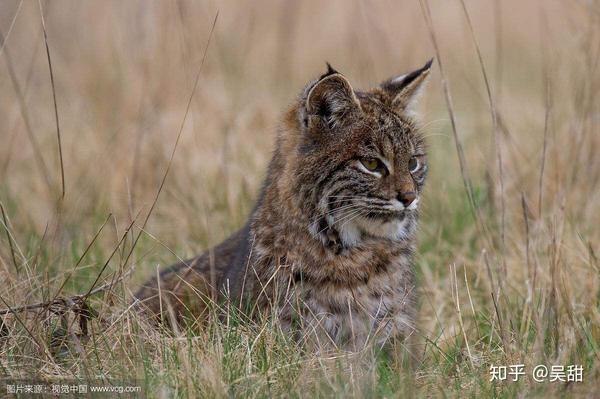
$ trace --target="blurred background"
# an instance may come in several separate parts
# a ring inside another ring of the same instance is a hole
[[[420,1],[137,1],[41,1],[53,71],[64,167],[65,195],[62,199],[61,174],[53,96],[38,1],[3,0],[0,4],[0,196],[8,229],[0,232],[0,294],[20,304],[44,299],[58,287],[107,217],[109,223],[64,289],[71,294],[87,288],[130,223],[136,223],[123,245],[131,247],[154,200],[169,162],[217,12],[218,17],[167,180],[130,260],[125,249],[112,259],[101,281],[133,263],[137,268],[123,289],[126,293],[162,266],[198,253],[219,242],[244,222],[257,195],[271,152],[279,119],[309,81],[324,72],[327,60],[358,88],[370,88],[389,77],[416,69],[436,54]],[[489,291],[503,290],[506,320],[515,317],[515,335],[491,332],[515,349],[528,330],[529,321],[538,327],[533,334],[559,329],[555,342],[580,349],[574,320],[584,320],[591,337],[600,336],[598,328],[600,175],[599,99],[600,7],[597,1],[462,1],[431,0],[428,4],[439,52],[421,108],[423,128],[430,150],[430,175],[424,198],[418,269],[423,295],[422,320],[424,335],[451,341],[460,329],[452,295],[468,300],[449,272],[454,264],[470,283],[475,303],[472,319],[466,320],[467,334],[480,334],[478,322],[496,317]],[[493,111],[478,56],[479,49],[489,82]],[[457,152],[457,138],[465,153],[462,173]],[[449,109],[442,82],[446,82],[452,105]],[[472,201],[465,190],[463,177],[470,181]],[[455,118],[455,136],[449,110]]]

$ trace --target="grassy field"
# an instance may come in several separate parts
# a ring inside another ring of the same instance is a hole
[[[3,0],[0,11],[0,310],[57,301],[54,305],[0,314],[0,380],[83,381],[121,381],[142,387],[141,397],[449,397],[595,396],[600,382],[600,97],[600,3],[596,1],[357,1],[112,1],[63,1]],[[430,173],[424,197],[417,268],[420,296],[418,337],[411,368],[402,356],[366,353],[316,355],[303,351],[271,320],[251,323],[233,313],[197,334],[179,330],[170,335],[154,331],[129,308],[132,291],[159,268],[204,251],[241,226],[250,211],[264,175],[279,118],[307,82],[323,72],[327,60],[357,87],[368,88],[391,76],[414,69],[435,55],[431,84],[421,105],[424,129],[430,149]],[[583,366],[583,382],[536,382],[531,374],[535,366]],[[525,365],[520,381],[491,381],[490,366]]]

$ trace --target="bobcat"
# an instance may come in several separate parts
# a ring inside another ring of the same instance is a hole
[[[421,69],[390,79],[370,91],[355,91],[347,79],[328,64],[327,72],[307,85],[295,103],[287,112],[278,133],[275,150],[258,201],[245,226],[213,249],[189,261],[176,264],[145,284],[135,296],[142,307],[157,321],[205,320],[210,302],[234,304],[250,315],[269,314],[277,317],[283,327],[303,337],[312,335],[322,342],[356,351],[371,340],[382,344],[391,338],[408,338],[414,330],[416,296],[412,258],[415,251],[419,201],[427,171],[425,143],[416,126],[414,106],[430,73],[431,59]]]

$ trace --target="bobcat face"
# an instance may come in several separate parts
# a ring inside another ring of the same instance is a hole
[[[397,239],[405,237],[414,227],[414,222],[427,169],[425,151],[422,140],[409,123],[393,112],[374,104],[371,112],[378,111],[377,118],[369,118],[368,125],[358,133],[363,137],[358,143],[354,156],[345,162],[347,171],[344,179],[337,184],[331,184],[323,194],[334,216],[330,219],[342,233],[349,233],[352,227],[357,227],[361,232],[376,236]],[[349,212],[354,209],[354,218]],[[336,214],[341,219],[335,220]],[[362,103],[368,102],[366,97]],[[345,215],[347,219],[341,220]]]
[[[364,92],[356,92],[342,75],[331,69],[315,83],[308,87],[303,98],[306,103],[299,113],[302,130],[302,139],[299,146],[299,178],[302,196],[307,209],[313,209],[317,216],[309,227],[313,235],[322,238],[325,244],[336,233],[343,247],[356,245],[367,237],[375,237],[400,240],[409,236],[415,229],[420,196],[427,172],[426,152],[423,139],[415,126],[412,108],[429,73],[431,61],[422,68],[409,74],[388,80],[377,88]]]

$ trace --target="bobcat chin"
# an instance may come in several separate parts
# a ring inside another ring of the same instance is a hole
[[[245,226],[213,249],[191,260],[174,265],[146,283],[136,294],[138,305],[156,321],[181,322],[187,318],[202,323],[211,302],[235,304],[253,318],[260,314],[278,318],[282,326],[301,337],[356,351],[371,341],[382,344],[391,339],[404,339],[412,334],[415,326],[416,298],[413,264],[420,197],[427,173],[426,147],[415,120],[415,105],[430,73],[431,60],[421,68],[407,74],[392,78],[368,91],[356,91],[344,76],[328,65],[327,72],[306,86],[295,103],[287,112],[278,132],[275,149],[258,201]]]

